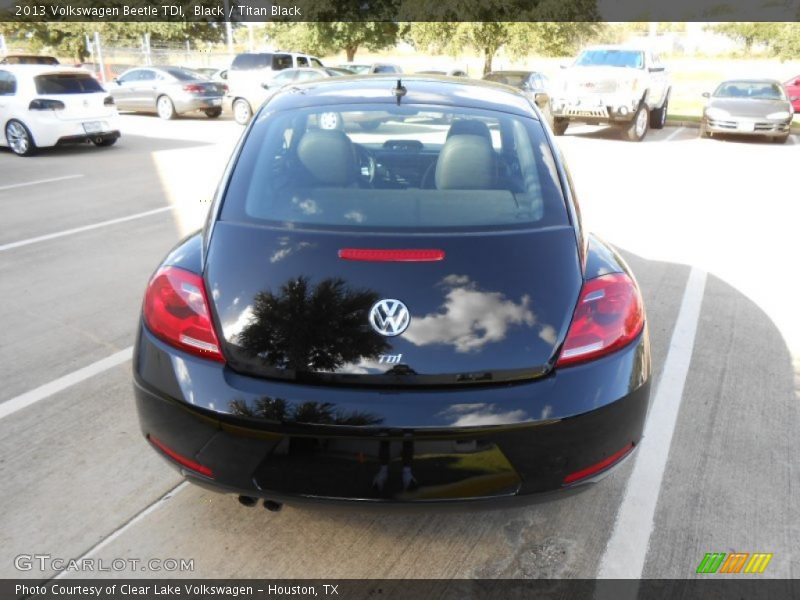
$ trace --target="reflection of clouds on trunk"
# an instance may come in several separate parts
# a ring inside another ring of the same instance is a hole
[[[479,351],[486,343],[502,341],[506,337],[509,327],[513,325],[526,325],[531,328],[536,322],[536,318],[530,307],[530,297],[524,294],[518,303],[508,299],[500,292],[489,292],[479,291],[466,276],[450,275],[443,279],[442,284],[455,286],[447,294],[442,312],[413,318],[403,337],[419,347],[430,344],[447,344],[455,346],[457,352]]]

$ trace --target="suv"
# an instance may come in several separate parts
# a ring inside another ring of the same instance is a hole
[[[564,69],[552,89],[551,109],[553,116],[553,130],[556,135],[563,135],[571,121],[579,121],[594,125],[608,124],[620,127],[624,138],[634,141],[641,141],[645,136],[649,127],[662,129],[666,121],[668,102],[671,89],[667,72],[658,55],[647,49],[619,46],[597,46],[583,50],[572,65]]]
[[[305,67],[322,68],[322,63],[318,58],[301,53],[276,51],[276,52],[245,53],[237,55],[234,59],[227,73],[227,83],[229,88],[228,97],[234,116],[235,120],[241,124],[246,124],[252,117],[253,113],[269,95],[262,85],[268,83],[279,71],[289,68],[301,68]]]
[[[59,61],[55,57],[42,55],[32,55],[18,54],[16,55],[8,55],[1,59],[0,60],[0,64],[9,65],[13,64],[16,65],[24,64],[29,65],[45,65],[49,66],[58,65]]]

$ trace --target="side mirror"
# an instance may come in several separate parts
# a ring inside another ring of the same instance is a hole
[[[702,97],[706,98],[710,98],[711,94],[708,92],[703,92],[702,95]]]
[[[795,80],[794,83],[795,86],[800,86],[800,78],[799,78]]]
[[[228,76],[228,74],[227,70],[220,72],[220,78],[224,80],[227,80]]]
[[[263,82],[262,84],[261,82],[261,87],[264,89],[269,89],[270,86],[268,82]]]
[[[569,66],[565,64],[562,64],[558,66],[562,69],[565,69]]]
[[[544,109],[548,104],[550,99],[548,94],[544,92],[536,92],[534,95],[534,101],[538,107]]]
[[[665,67],[661,66],[659,67],[651,67],[649,68],[649,72],[661,72],[665,71]]]

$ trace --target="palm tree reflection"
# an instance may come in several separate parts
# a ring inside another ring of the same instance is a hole
[[[370,290],[351,290],[340,278],[327,278],[312,286],[306,277],[297,277],[284,284],[277,293],[267,290],[259,292],[254,298],[252,319],[235,339],[247,356],[260,359],[265,365],[281,369],[335,371],[343,365],[363,359],[375,359],[390,347],[385,340],[368,326],[367,312],[380,297]]]
[[[330,402],[306,402],[299,404],[290,404],[282,398],[274,398],[263,396],[251,402],[241,399],[236,399],[230,402],[229,406],[232,413],[237,416],[262,419],[284,423],[296,423],[330,425],[368,426],[381,424],[383,419],[373,414],[363,411],[353,411],[337,410],[335,404]]]

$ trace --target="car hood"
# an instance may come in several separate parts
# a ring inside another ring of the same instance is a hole
[[[351,384],[420,385],[485,383],[539,377],[550,370],[568,328],[582,282],[574,230],[567,226],[528,231],[443,236],[359,235],[280,229],[219,221],[210,240],[204,275],[220,340],[229,367],[254,376]],[[444,251],[445,259],[433,262],[373,262],[342,260],[338,251],[351,248],[434,248]],[[409,309],[410,323],[400,335],[388,337],[375,331],[369,320],[372,307],[382,299],[399,300]]]
[[[792,112],[791,104],[788,101],[780,100],[758,99],[746,98],[713,98],[707,103],[706,108],[715,108],[727,111],[733,116],[760,118],[765,118],[767,115],[775,112],[786,111]]]

